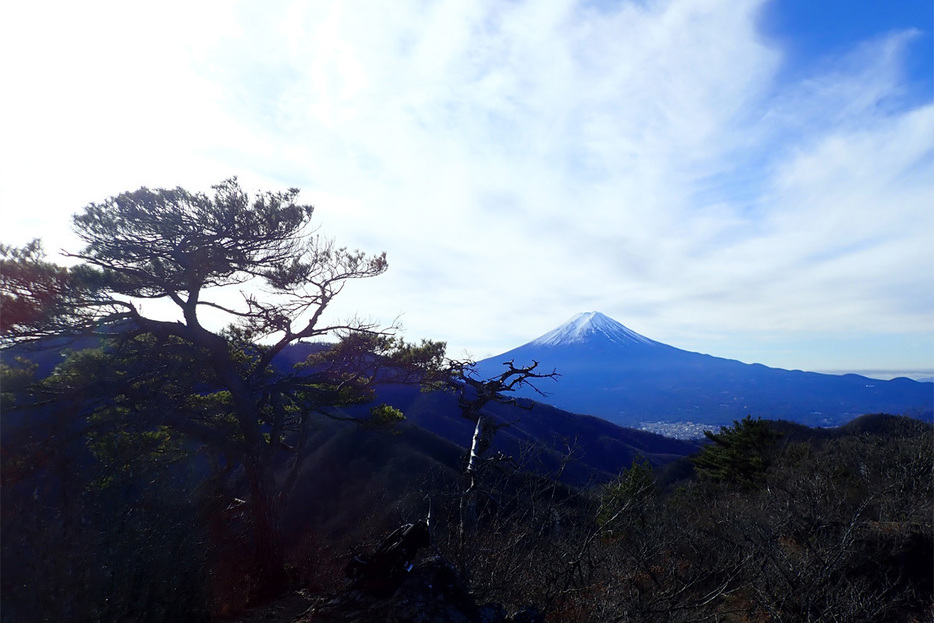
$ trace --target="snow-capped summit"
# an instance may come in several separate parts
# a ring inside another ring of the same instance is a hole
[[[790,420],[810,425],[833,426],[848,421],[857,413],[929,413],[933,407],[931,385],[904,379],[877,381],[856,375],[836,376],[771,368],[684,350],[644,337],[597,311],[579,314],[553,331],[505,353],[476,362],[477,378],[494,378],[502,373],[504,361],[519,366],[537,364],[540,371],[556,371],[559,377],[517,390],[516,396],[545,401],[563,410],[600,416],[627,427],[654,421],[726,424],[750,414]]]
[[[578,314],[562,325],[534,340],[528,344],[539,346],[554,346],[584,343],[595,338],[621,344],[632,343],[649,345],[657,343],[633,331],[616,321],[599,312],[593,311]]]

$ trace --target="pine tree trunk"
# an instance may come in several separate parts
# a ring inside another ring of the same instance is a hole
[[[250,501],[254,541],[252,578],[253,592],[250,601],[263,601],[283,589],[286,579],[280,519],[280,505],[271,468],[261,465],[260,461],[247,461],[246,472],[250,488]]]

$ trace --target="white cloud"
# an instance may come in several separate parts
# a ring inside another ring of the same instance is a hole
[[[193,15],[186,4],[169,4],[155,12],[115,5],[68,5],[49,34],[38,28],[38,9],[16,9],[26,24],[0,52],[27,49],[29,59],[3,63],[3,81],[29,94],[3,107],[1,210],[32,200],[42,217],[14,219],[41,235],[83,204],[141,184],[203,187],[235,173],[250,187],[300,186],[326,231],[349,245],[389,252],[390,271],[382,278],[349,286],[338,311],[402,318],[411,336],[443,339],[480,357],[517,345],[581,310],[598,309],[658,339],[677,339],[682,346],[720,334],[722,346],[765,333],[841,329],[869,332],[888,325],[919,334],[930,333],[932,276],[932,108],[900,108],[903,51],[913,43],[912,33],[897,33],[856,46],[848,57],[828,61],[788,83],[782,76],[782,53],[756,33],[759,1],[689,0],[643,3],[418,1],[389,3],[337,2],[218,3]]]

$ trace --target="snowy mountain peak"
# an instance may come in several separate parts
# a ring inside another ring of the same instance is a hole
[[[534,340],[529,344],[543,346],[555,346],[571,344],[578,344],[597,339],[623,344],[633,343],[651,345],[655,342],[629,329],[620,323],[599,312],[593,311],[578,314],[562,325],[550,332]]]

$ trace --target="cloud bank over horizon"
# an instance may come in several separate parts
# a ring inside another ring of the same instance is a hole
[[[453,355],[489,356],[531,340],[580,311],[599,310],[649,337],[678,347],[784,367],[819,369],[934,368],[934,104],[926,80],[909,71],[920,50],[932,50],[930,24],[886,29],[819,55],[803,56],[768,29],[781,0],[676,0],[641,2],[400,1],[391,3],[319,2],[167,4],[143,9],[116,3],[63,4],[52,17],[29,5],[13,9],[17,20],[3,20],[3,83],[19,96],[1,104],[0,197],[6,243],[42,236],[49,250],[75,245],[65,232],[70,215],[89,202],[143,185],[203,188],[235,174],[248,189],[299,187],[305,200],[316,205],[321,231],[346,245],[390,254],[387,275],[349,286],[335,312],[368,315],[386,322],[401,314],[407,337],[447,340]]]

